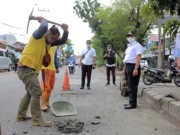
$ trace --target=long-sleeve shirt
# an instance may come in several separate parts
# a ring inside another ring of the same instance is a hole
[[[43,19],[45,20],[42,20],[40,25],[38,29],[33,32],[33,36],[35,39],[39,39],[43,37],[44,35],[48,30],[48,24],[47,20]],[[68,32],[64,32],[62,38],[58,39],[53,43],[52,42],[51,46],[56,46],[61,45],[66,43],[68,36]]]
[[[54,60],[56,70],[59,69],[58,59],[57,54],[58,54],[56,49],[55,56],[55,60],[54,58],[55,62]]]

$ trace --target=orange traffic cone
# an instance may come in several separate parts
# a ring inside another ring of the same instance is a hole
[[[68,70],[65,71],[65,72],[63,84],[62,90],[65,91],[71,90],[70,89],[70,87],[68,74]]]

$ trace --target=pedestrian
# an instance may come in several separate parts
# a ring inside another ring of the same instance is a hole
[[[110,45],[109,45],[108,44],[107,49],[104,55],[104,59],[107,60],[106,69],[107,78],[107,82],[106,86],[110,85],[110,70],[112,73],[113,84],[116,85],[115,71],[116,67],[115,62],[116,64],[116,59],[115,55],[116,53],[112,50],[112,46]]]
[[[81,66],[82,72],[81,85],[80,89],[84,89],[85,83],[85,78],[87,74],[87,86],[88,90],[90,90],[90,86],[91,78],[92,69],[95,69],[96,67],[96,53],[95,49],[91,47],[91,40],[87,40],[86,43],[86,49],[83,50],[81,54],[79,65],[80,68]]]
[[[16,73],[18,65],[19,58],[15,57],[14,62],[14,67]]]
[[[124,75],[126,74],[128,86],[129,92],[129,104],[125,104],[124,107],[126,109],[132,109],[137,107],[137,100],[138,86],[141,72],[140,65],[141,57],[143,50],[141,44],[136,41],[136,33],[134,31],[130,31],[127,35],[127,39],[129,43],[125,52],[125,57],[123,61],[124,65],[123,72],[122,70],[122,75]]]
[[[19,78],[24,84],[26,89],[26,93],[25,95],[22,99],[19,106],[18,113],[16,119],[18,121],[22,121],[27,119],[31,119],[31,117],[26,115],[29,105],[30,103],[30,107],[32,116],[32,125],[35,126],[40,126],[47,127],[52,125],[50,121],[46,121],[46,120],[42,118],[40,106],[40,99],[42,92],[38,79],[38,75],[41,70],[42,66],[42,64],[47,67],[50,62],[49,53],[48,55],[48,50],[50,47],[64,44],[67,40],[68,36],[68,25],[64,24],[61,25],[61,27],[64,31],[62,38],[59,39],[60,33],[57,27],[51,27],[48,31],[48,22],[42,17],[34,17],[34,19],[39,21],[40,25],[38,29],[34,31],[28,43],[24,49],[21,56],[20,60],[19,60],[17,73]]]
[[[57,54],[57,47],[55,46],[53,47],[51,47],[48,52],[49,52],[49,53],[51,57],[51,62],[49,66],[48,67],[44,67],[43,65],[42,70],[42,81],[41,86],[42,90],[41,103],[41,110],[44,111],[48,110],[50,107],[49,102],[52,90],[54,89],[55,79],[56,81],[55,74],[58,73],[59,73],[59,68]]]

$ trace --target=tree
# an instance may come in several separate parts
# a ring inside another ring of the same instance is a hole
[[[73,45],[71,39],[69,39],[66,41],[66,45],[71,46]]]
[[[164,18],[165,11],[170,13],[172,15],[180,15],[180,0],[149,0],[148,2],[148,6],[150,7],[152,12],[153,12],[158,16],[161,18]],[[180,24],[177,19],[176,17],[174,20],[168,20],[164,26],[164,34],[171,35],[172,33],[172,36],[176,36],[177,33],[179,28],[180,28]]]
[[[178,13],[179,16],[180,14],[180,1],[178,0],[148,0],[149,5],[153,10],[151,11],[154,11],[158,16],[163,17],[164,13],[164,11],[167,11],[171,13],[171,15],[173,15],[177,13]]]
[[[89,25],[92,30],[95,34],[95,35],[92,40],[96,40],[95,41],[91,43],[93,44],[94,48],[98,49],[98,51],[102,56],[102,53],[108,44],[112,44],[114,51],[122,53],[126,49],[127,41],[126,34],[127,34],[129,30],[135,30],[137,34],[137,38],[139,42],[143,42],[143,40],[147,35],[150,29],[152,28],[154,19],[154,14],[150,13],[148,17],[145,13],[148,8],[149,11],[147,4],[143,1],[145,0],[117,0],[114,2],[109,6],[103,6],[98,3],[97,0],[79,0],[81,1],[76,0],[74,9],[77,15],[85,22],[89,23]],[[102,60],[100,56],[99,55],[97,59]],[[94,5],[93,6],[89,3],[94,3]]]
[[[169,35],[173,35],[171,36],[176,37],[176,33],[177,34],[180,27],[180,23],[176,17],[174,20],[168,20],[164,26],[164,34]]]
[[[93,19],[97,12],[100,5],[97,1],[98,0],[76,0],[75,3],[74,7],[73,8],[76,13],[83,21],[83,22],[87,22]]]
[[[66,59],[69,59],[71,55],[72,55],[74,50],[70,51],[65,49],[69,46],[70,46],[74,45],[72,44],[72,40],[70,39],[69,39],[65,42],[67,43],[65,44],[59,48],[59,50],[64,57],[66,57]]]

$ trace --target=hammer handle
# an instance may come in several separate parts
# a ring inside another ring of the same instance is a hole
[[[55,25],[61,26],[61,24],[51,21],[47,20],[47,22]]]
[[[48,20],[47,21],[47,22],[55,25],[61,26],[61,24]],[[30,15],[29,20],[37,20],[35,16],[31,16]]]

